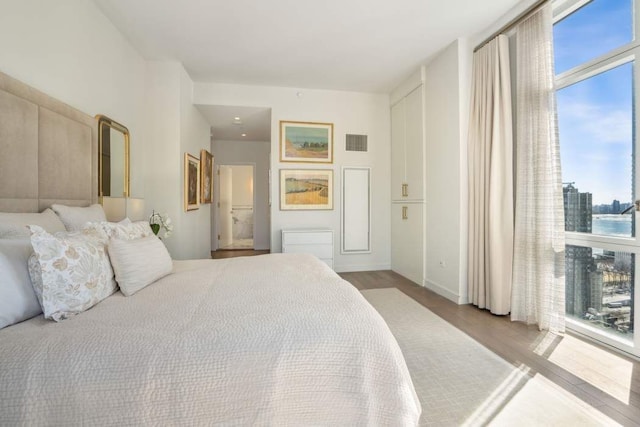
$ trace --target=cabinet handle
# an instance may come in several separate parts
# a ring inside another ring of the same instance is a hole
[[[408,208],[407,206],[403,206],[402,209],[402,219],[404,220],[408,219]]]
[[[402,184],[402,195],[403,197],[407,197],[408,195],[408,184]]]

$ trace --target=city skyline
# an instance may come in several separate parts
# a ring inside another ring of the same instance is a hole
[[[633,62],[626,62],[592,77],[557,91],[558,121],[561,156],[562,177],[564,182],[574,182],[577,188],[592,193],[594,206],[609,203],[615,199],[625,203],[634,199],[633,190]],[[554,54],[556,73],[561,73],[595,58],[631,41],[633,35],[632,20],[632,4],[629,0],[619,1],[596,0],[589,3],[577,12],[554,25]]]
[[[622,335],[633,334],[634,328],[633,284],[635,280],[634,255],[628,252],[610,251],[588,246],[566,245],[565,250],[565,300],[566,314],[581,321]],[[594,233],[592,212],[593,208],[591,193],[581,192],[571,184],[563,186],[563,199],[565,218],[565,230],[586,233]]]

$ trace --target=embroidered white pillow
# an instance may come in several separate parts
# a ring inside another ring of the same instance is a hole
[[[37,225],[51,233],[65,231],[65,227],[58,216],[52,210],[47,208],[42,213],[0,213],[0,238],[20,238],[24,237],[29,238],[30,232],[27,225]]]
[[[172,260],[165,246],[155,235],[134,240],[110,239],[108,246],[108,251],[118,284],[124,296],[130,296],[159,279],[172,272]]]
[[[110,295],[117,289],[112,268],[106,250],[106,235],[92,230],[82,232],[50,234],[36,226],[29,226],[32,232],[31,241],[34,250],[35,260],[29,263],[29,271],[36,294],[40,300],[45,318],[59,321],[86,310]]]
[[[67,231],[80,231],[89,222],[95,222],[106,221],[106,216],[103,208],[100,204],[96,204],[86,207],[74,207],[56,204],[53,204],[51,207],[60,218]]]
[[[42,311],[33,289],[27,266],[28,258],[33,252],[29,238],[22,239],[0,239],[0,329],[28,319],[41,313]]]
[[[126,239],[124,240],[137,239],[154,235],[147,221],[140,221],[125,223],[121,222],[117,223],[103,221],[101,222],[91,222],[85,225],[85,229],[89,229],[102,230],[109,238]]]

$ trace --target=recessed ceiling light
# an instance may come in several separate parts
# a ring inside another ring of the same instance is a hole
[[[243,137],[246,137],[246,134],[244,133],[240,135]]]
[[[240,119],[240,117],[235,117],[234,120],[239,121]]]

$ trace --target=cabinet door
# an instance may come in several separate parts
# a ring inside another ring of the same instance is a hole
[[[391,107],[391,194],[392,200],[402,200],[402,186],[405,181],[405,100],[403,99]]]
[[[412,200],[424,200],[424,153],[423,120],[422,85],[405,97],[405,119],[406,123],[405,132],[406,182],[407,186],[405,192],[406,196],[405,199]]]
[[[392,270],[421,285],[423,281],[423,266],[424,262],[423,249],[424,228],[423,219],[423,203],[392,203],[391,222],[392,229],[391,236],[391,262]]]

